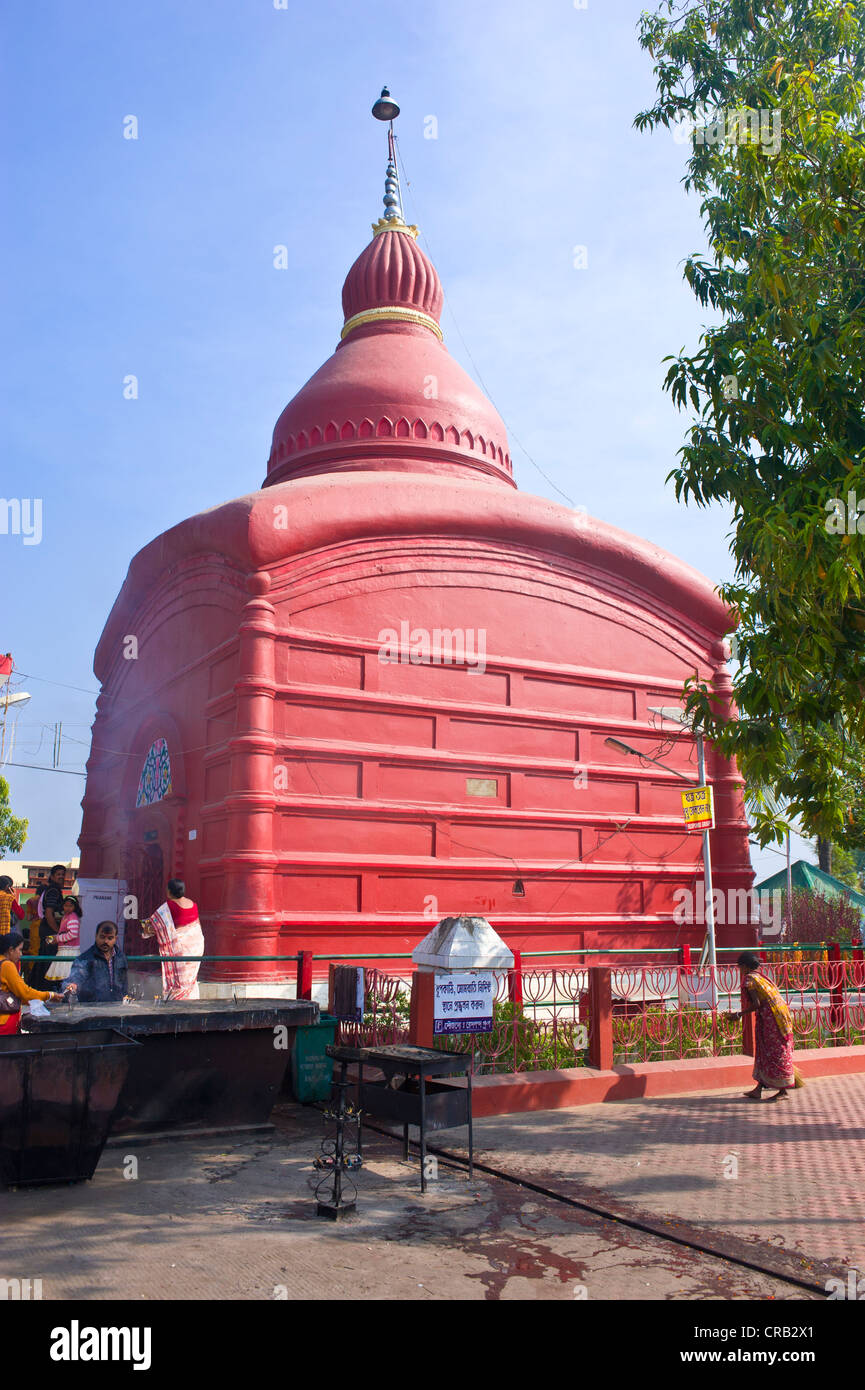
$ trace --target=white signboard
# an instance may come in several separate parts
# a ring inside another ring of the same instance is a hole
[[[82,912],[82,924],[80,936],[80,944],[82,951],[93,945],[97,923],[107,920],[115,922],[118,927],[118,946],[123,950],[123,932],[124,926],[123,909],[126,886],[126,880],[86,878],[79,877],[78,886]]]
[[[490,971],[467,971],[453,973],[435,972],[433,1035],[476,1033],[491,1032],[493,1024],[493,1006],[496,990],[494,973]]]

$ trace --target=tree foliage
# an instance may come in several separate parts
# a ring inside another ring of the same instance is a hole
[[[684,186],[700,195],[709,251],[686,259],[684,274],[698,300],[719,319],[704,329],[696,352],[671,357],[665,385],[676,405],[694,413],[673,479],[678,499],[701,507],[718,501],[732,506],[734,579],[720,590],[734,616],[738,721],[722,718],[709,690],[695,678],[689,685],[687,706],[717,748],[736,757],[749,784],[774,788],[806,833],[849,845],[865,845],[862,749],[865,744],[865,538],[865,110],[865,0],[664,0],[657,13],[642,16],[639,42],[654,58],[658,100],[635,119],[638,128],[692,126]],[[786,817],[764,807],[754,826],[761,843],[782,839]]]
[[[838,846],[832,846],[832,875],[859,893],[863,891],[862,875],[865,868],[865,853],[855,850],[851,850]]]
[[[0,775],[0,859],[10,851],[14,853],[20,852],[25,842],[29,823],[27,819],[19,818],[13,815],[10,806],[9,786],[6,780]]]

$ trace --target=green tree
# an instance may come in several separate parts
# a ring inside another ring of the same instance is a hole
[[[656,104],[636,117],[638,128],[692,126],[684,187],[699,194],[710,253],[690,255],[683,271],[698,300],[719,319],[703,330],[697,350],[671,358],[665,389],[694,416],[672,477],[678,499],[701,507],[719,501],[732,507],[735,578],[720,589],[734,616],[738,668],[733,678],[738,720],[722,717],[710,690],[695,677],[688,683],[687,706],[721,753],[735,755],[749,784],[775,788],[804,833],[844,845],[865,845],[865,815],[860,748],[865,742],[865,611],[863,580],[865,481],[865,115],[865,5],[862,0],[664,0],[656,13],[642,16],[639,42],[655,59]],[[786,821],[766,811],[754,826],[761,844],[782,840]]]
[[[10,806],[9,787],[6,780],[0,775],[0,859],[10,851],[14,853],[20,852],[25,842],[29,823],[27,819],[19,818],[13,815]]]
[[[858,892],[862,893],[862,874],[865,858],[861,851],[849,850],[842,846],[832,846],[832,874],[843,883]]]

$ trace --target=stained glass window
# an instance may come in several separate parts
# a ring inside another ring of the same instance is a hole
[[[150,805],[161,800],[172,792],[170,760],[165,738],[158,738],[153,742],[146,756],[139,781],[136,802],[136,807]]]

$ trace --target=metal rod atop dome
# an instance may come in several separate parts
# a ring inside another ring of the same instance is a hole
[[[405,225],[405,219],[403,214],[400,185],[394,140],[393,121],[400,113],[400,108],[392,99],[386,85],[372,108],[372,114],[378,120],[388,122],[388,163],[385,182],[385,192],[383,200],[385,211],[383,220],[385,225]]]

